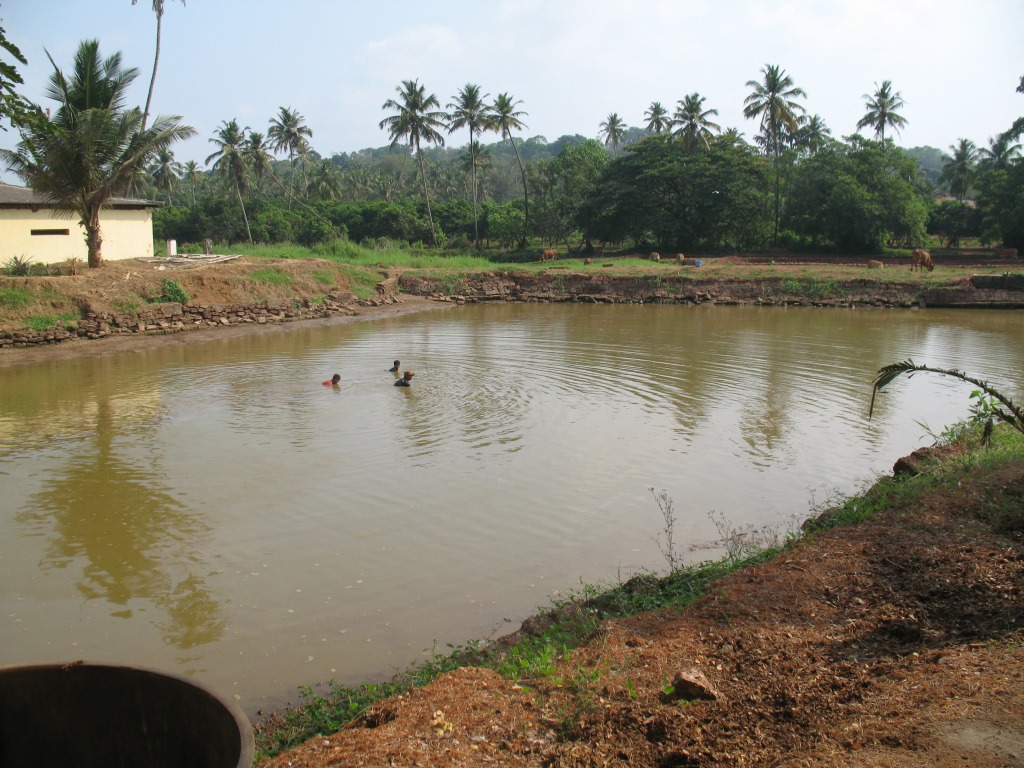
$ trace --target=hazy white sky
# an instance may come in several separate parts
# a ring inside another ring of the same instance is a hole
[[[491,98],[504,91],[521,101],[529,136],[597,135],[600,123],[614,111],[629,125],[643,126],[645,110],[656,100],[672,110],[685,95],[699,91],[723,128],[736,127],[749,139],[758,131],[755,122],[742,118],[743,101],[766,64],[780,65],[807,94],[807,113],[821,115],[835,136],[849,135],[865,112],[864,95],[888,78],[907,102],[901,112],[909,124],[895,140],[902,146],[930,145],[944,150],[963,136],[982,146],[1024,113],[1024,95],[1014,92],[1024,72],[1024,0],[502,0],[186,0],[167,0],[153,112],[181,115],[199,136],[174,148],[177,160],[203,163],[214,147],[208,142],[222,121],[237,118],[241,125],[264,132],[282,105],[300,111],[313,132],[312,147],[323,156],[388,144],[381,107],[402,80],[417,79],[446,106],[466,83],[477,83]],[[67,72],[81,39],[98,38],[104,56],[120,50],[125,64],[139,69],[132,101],[144,105],[154,54],[155,16],[148,0],[0,0],[0,24],[26,57],[24,95],[46,105],[43,91],[52,69],[45,51]],[[0,132],[0,146],[13,147],[18,136]],[[469,141],[463,130],[447,140],[456,147]]]

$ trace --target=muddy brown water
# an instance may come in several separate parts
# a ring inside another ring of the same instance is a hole
[[[881,395],[873,421],[866,420],[872,378],[880,366],[903,359],[973,372],[1020,398],[1024,372],[1021,312],[515,304],[471,307],[381,320],[0,369],[0,629],[2,664],[80,660],[142,664],[192,676],[239,701],[248,714],[296,699],[298,685],[380,678],[455,643],[509,632],[538,607],[587,583],[606,583],[665,566],[663,518],[650,489],[665,490],[676,508],[675,547],[688,562],[717,557],[723,531],[762,527],[784,533],[834,492],[851,493],[968,412],[970,386],[928,375],[899,379]],[[388,369],[395,357],[416,374],[410,388],[395,387]],[[320,384],[337,371],[343,379],[337,389]]]

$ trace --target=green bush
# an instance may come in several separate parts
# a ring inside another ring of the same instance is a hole
[[[171,279],[164,279],[161,285],[162,294],[157,301],[166,302],[174,302],[182,304],[189,302],[191,298],[177,280]]]

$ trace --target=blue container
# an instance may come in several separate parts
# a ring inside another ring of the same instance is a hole
[[[702,260],[700,259],[695,259],[694,263],[695,267],[701,267],[702,265]]]

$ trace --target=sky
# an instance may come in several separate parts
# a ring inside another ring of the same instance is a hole
[[[743,102],[766,65],[779,65],[808,96],[801,103],[809,114],[819,114],[837,137],[853,134],[866,109],[864,98],[886,79],[902,95],[907,126],[893,138],[901,147],[932,146],[945,151],[962,137],[982,147],[1024,113],[1024,94],[1015,93],[1024,72],[1024,0],[532,0],[185,0],[165,0],[161,49],[152,113],[180,115],[198,136],[174,146],[176,160],[203,162],[215,149],[209,140],[226,119],[265,133],[282,106],[297,110],[313,133],[310,144],[322,157],[390,144],[379,122],[391,112],[381,108],[404,80],[418,80],[446,108],[467,83],[478,84],[485,95],[510,94],[525,114],[523,138],[542,136],[551,141],[569,133],[597,138],[603,121],[614,111],[629,126],[643,126],[650,103],[658,100],[670,110],[689,93],[699,92],[723,129],[735,127],[750,141],[759,129],[756,121],[743,118]],[[29,62],[17,67],[25,82],[21,94],[46,106],[45,88],[53,69],[46,52],[63,71],[70,71],[81,40],[98,38],[103,56],[121,51],[123,64],[139,70],[129,101],[144,106],[153,63],[157,19],[148,0],[0,0],[0,26]],[[465,146],[469,136],[463,129],[445,138],[448,146]],[[0,131],[0,147],[13,148],[19,137]]]

